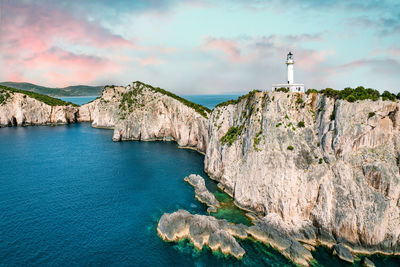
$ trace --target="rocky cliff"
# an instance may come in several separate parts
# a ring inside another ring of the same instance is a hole
[[[194,148],[201,152],[205,152],[208,139],[208,111],[200,106],[180,98],[166,91],[139,82],[135,82],[126,87],[106,86],[101,97],[90,103],[82,106],[79,110],[79,121],[92,121],[93,127],[99,127],[114,128],[113,140],[117,141],[124,140],[140,140],[144,141],[161,140],[175,140],[180,146]]]
[[[249,94],[236,104],[222,105],[213,110],[209,123],[210,134],[205,159],[205,170],[211,177],[219,182],[221,187],[231,194],[239,206],[255,211],[267,221],[271,222],[300,241],[314,245],[321,243],[330,246],[342,241],[354,251],[368,253],[379,251],[391,254],[400,252],[400,177],[399,173],[400,117],[398,102],[365,100],[352,103],[342,100],[336,100],[317,94],[303,94],[270,92]]]
[[[75,122],[78,112],[78,108],[60,100],[53,99],[56,104],[51,105],[23,93],[20,93],[8,90],[9,89],[0,88],[0,127],[9,126],[45,125],[66,124]],[[48,99],[52,98],[45,98]]]
[[[156,88],[136,82],[126,87],[106,87],[101,98],[81,107],[79,113],[79,121],[92,121],[93,126],[114,128],[113,140],[176,140],[179,145],[193,148],[205,153],[205,169],[211,178],[219,182],[219,186],[231,195],[240,207],[256,212],[263,224],[276,229],[299,241],[307,247],[322,244],[332,247],[336,245],[338,252],[347,248],[356,253],[368,253],[380,252],[397,255],[400,251],[400,157],[400,116],[398,102],[365,100],[352,103],[327,97],[320,94],[303,94],[276,92],[253,92],[235,101],[219,105],[211,112],[196,109]]]

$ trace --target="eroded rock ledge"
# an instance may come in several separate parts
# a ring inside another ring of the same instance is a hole
[[[235,238],[245,239],[250,235],[257,240],[269,244],[295,263],[306,266],[312,258],[311,253],[303,247],[300,243],[289,236],[275,229],[265,221],[261,221],[254,226],[248,227],[241,224],[236,225],[223,220],[219,220],[212,216],[200,215],[193,215],[184,210],[179,210],[171,214],[165,213],[161,218],[158,224],[157,231],[161,238],[167,241],[178,241],[187,238],[191,240],[197,249],[202,249],[205,245],[209,246],[212,250],[219,250],[224,253],[232,255],[237,258],[241,258],[246,252],[240,245]]]
[[[209,212],[217,212],[217,208],[221,205],[212,193],[208,191],[207,187],[206,187],[204,178],[199,175],[192,174],[188,176],[183,179],[195,188],[195,198],[202,203],[206,204],[209,208],[206,210]]]

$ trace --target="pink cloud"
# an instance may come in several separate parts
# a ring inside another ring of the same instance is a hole
[[[160,59],[153,57],[155,56],[152,56],[145,58],[141,60],[140,59],[140,64],[144,66],[147,65],[159,65],[163,63],[164,63],[164,61]]]
[[[110,32],[94,22],[89,22],[84,19],[79,19],[65,11],[57,9],[50,10],[43,6],[37,6],[33,4],[24,4],[6,1],[2,9],[6,11],[2,19],[0,51],[0,58],[9,68],[2,70],[0,78],[13,81],[26,81],[29,77],[29,81],[48,84],[54,86],[61,86],[72,83],[90,83],[107,73],[117,72],[120,68],[119,64],[101,54],[111,54],[115,51],[125,48],[131,49],[136,47],[134,43]],[[72,48],[76,45],[87,46],[93,55],[74,53],[58,47],[60,41]]]
[[[239,45],[237,41],[227,39],[219,38],[218,38],[209,37],[205,38],[205,46],[204,44],[205,49],[210,50],[219,50],[223,52],[228,58],[230,61],[237,62],[241,61],[241,51],[239,47]]]

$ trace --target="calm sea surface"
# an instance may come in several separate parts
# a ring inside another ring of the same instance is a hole
[[[214,182],[209,179],[203,171],[203,156],[195,151],[179,149],[175,142],[112,142],[112,131],[92,128],[87,122],[76,125],[0,128],[0,265],[23,266],[80,266],[84,265],[101,266],[283,266],[293,265],[274,250],[258,242],[239,241],[247,252],[242,261],[205,249],[199,251],[186,241],[175,243],[163,242],[156,234],[157,223],[163,212],[172,212],[182,208],[194,213],[206,214],[206,207],[194,198],[193,188],[182,179],[187,175],[195,173],[207,178],[207,186],[224,204],[215,217],[225,218],[233,222],[249,224],[242,211],[238,210],[227,195],[219,191]],[[346,266],[321,248],[314,254],[318,261],[315,266]],[[372,257],[378,266],[398,266],[400,261],[394,258]]]
[[[222,102],[233,99],[237,99],[240,95],[234,94],[236,95],[185,95],[181,96],[195,103],[201,104],[211,109],[216,105]],[[74,103],[80,105],[87,103],[95,99],[98,96],[89,96],[85,97],[60,97],[60,99]]]

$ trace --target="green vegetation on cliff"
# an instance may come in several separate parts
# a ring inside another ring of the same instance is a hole
[[[242,96],[238,97],[238,99],[234,100],[230,100],[220,103],[215,106],[215,108],[220,107],[231,105],[237,104],[238,103],[244,99],[247,99],[251,97],[257,93],[258,92],[262,92],[259,90],[253,90],[248,93]]]
[[[211,111],[211,110],[206,107],[203,106],[192,102],[176,95],[164,89],[158,87],[154,87],[150,85],[143,83],[139,81],[134,82],[141,85],[142,85],[148,88],[154,92],[160,93],[167,96],[171,97],[179,101],[185,105],[193,109],[198,113],[207,119],[208,115]],[[124,94],[120,105],[123,109],[126,109],[126,105],[129,109],[131,113],[132,110],[132,105],[136,105],[139,104],[137,99],[137,95],[141,94],[142,90],[138,88],[135,88],[135,89],[131,91]]]
[[[70,102],[66,102],[62,100],[45,95],[40,94],[33,92],[12,88],[1,85],[0,86],[0,93],[1,91],[0,104],[2,104],[9,96],[10,98],[10,92],[13,93],[20,93],[28,96],[44,103],[51,106],[64,106],[68,105],[77,106],[79,106]]]
[[[233,127],[230,127],[226,134],[221,138],[222,145],[223,144],[228,144],[228,146],[231,146],[233,143],[241,133],[243,129],[244,126],[242,125],[238,127],[231,126]]]
[[[369,88],[365,88],[360,86],[356,88],[347,87],[342,90],[336,90],[331,88],[327,88],[322,90],[310,89],[307,92],[307,94],[312,93],[318,93],[336,99],[341,99],[346,100],[349,102],[354,102],[358,100],[364,100],[369,99],[375,101],[377,101],[381,96],[382,100],[387,100],[396,101],[396,99],[400,99],[400,93],[397,95],[391,93],[385,90],[381,95],[378,90],[373,89]]]

